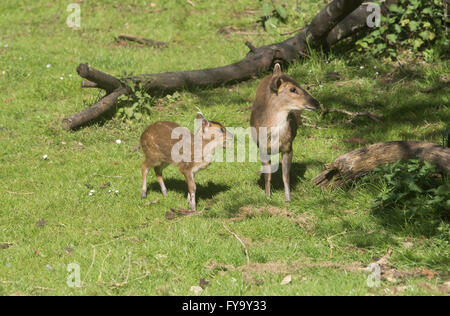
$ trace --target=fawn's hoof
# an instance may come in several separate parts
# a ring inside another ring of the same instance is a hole
[[[141,198],[144,199],[146,198],[147,194],[146,192],[142,192],[141,194]]]

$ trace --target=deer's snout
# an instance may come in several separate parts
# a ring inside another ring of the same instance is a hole
[[[310,110],[310,111],[319,109],[320,108],[320,104],[316,99],[309,95],[308,96],[306,99],[307,103],[306,101],[303,106],[304,106],[305,110]]]

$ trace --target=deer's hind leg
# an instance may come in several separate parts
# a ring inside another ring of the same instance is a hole
[[[159,166],[154,167],[154,169],[157,181],[159,184],[161,188],[161,191],[164,196],[168,196],[166,187],[162,176],[162,172],[165,167],[167,167],[167,165],[166,164],[162,164]]]
[[[149,166],[147,161],[144,161],[142,164],[142,188],[141,195],[142,199],[145,199],[147,195],[147,179]]]

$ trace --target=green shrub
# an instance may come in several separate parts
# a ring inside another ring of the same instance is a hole
[[[118,109],[115,115],[123,119],[130,120],[134,119],[139,121],[143,116],[143,114],[149,114],[151,110],[151,105],[152,99],[150,95],[144,90],[142,84],[137,85],[131,82],[132,83],[128,83],[132,91],[131,95],[123,95],[119,97]]]
[[[356,42],[358,50],[367,52],[373,55],[386,55],[394,57],[398,55],[402,49],[409,49],[414,52],[422,54],[427,59],[431,59],[443,53],[448,53],[450,45],[445,33],[444,12],[444,8],[442,0],[399,0],[397,4],[389,5],[387,14],[382,14],[380,27],[375,28],[363,38]]]
[[[383,165],[375,170],[375,175],[382,179],[384,183],[384,188],[380,194],[376,197],[372,207],[373,211],[381,211],[385,212],[402,211],[406,218],[411,223],[417,223],[425,220],[438,221],[450,219],[450,188],[449,179],[446,173],[439,171],[433,164],[416,159],[405,161],[399,161],[395,163]]]
[[[285,5],[269,0],[260,0],[261,12],[261,17],[260,21],[264,27],[267,32],[271,32],[276,31],[280,23],[286,23],[289,17],[289,12]]]

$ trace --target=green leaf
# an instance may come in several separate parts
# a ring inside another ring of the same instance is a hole
[[[405,10],[401,7],[397,6],[399,5],[393,4],[388,7],[391,12],[398,13],[403,13]]]
[[[419,35],[422,39],[427,40],[428,40],[430,36],[430,32],[428,31],[423,31],[419,33]]]
[[[417,29],[419,25],[419,22],[414,21],[410,21],[409,26],[409,27],[412,32],[415,32]]]
[[[283,5],[279,4],[278,3],[275,7],[275,9],[281,18],[281,19],[286,20],[288,17],[288,13],[286,9]]]
[[[277,28],[277,24],[278,22],[276,18],[269,18],[264,24],[267,32],[272,32],[276,30]]]
[[[408,185],[409,189],[412,191],[418,192],[419,193],[423,193],[423,191],[417,184],[413,182],[409,182]]]
[[[431,7],[428,7],[424,8],[421,12],[421,14],[425,14],[432,15],[433,13],[433,11]]]
[[[132,108],[125,108],[124,113],[125,111],[125,115],[129,118],[131,118],[133,116],[133,112],[134,113]]]
[[[439,195],[445,196],[446,195],[450,195],[450,186],[446,184],[442,184],[444,185],[440,185],[436,190],[436,194]]]
[[[386,37],[388,40],[394,43],[396,43],[398,36],[395,34],[388,34]]]
[[[361,41],[359,41],[355,44],[357,44],[363,48],[365,48],[365,49],[369,48],[369,46],[367,42]]]
[[[424,44],[423,40],[419,39],[415,39],[413,42],[413,46],[415,50],[416,48],[416,50],[422,46],[423,42]]]
[[[261,16],[263,17],[267,17],[271,16],[274,9],[271,3],[267,2],[265,2],[262,4],[261,11]]]
[[[402,19],[400,22],[401,26],[403,27],[408,24],[409,24],[410,20],[408,19]]]

